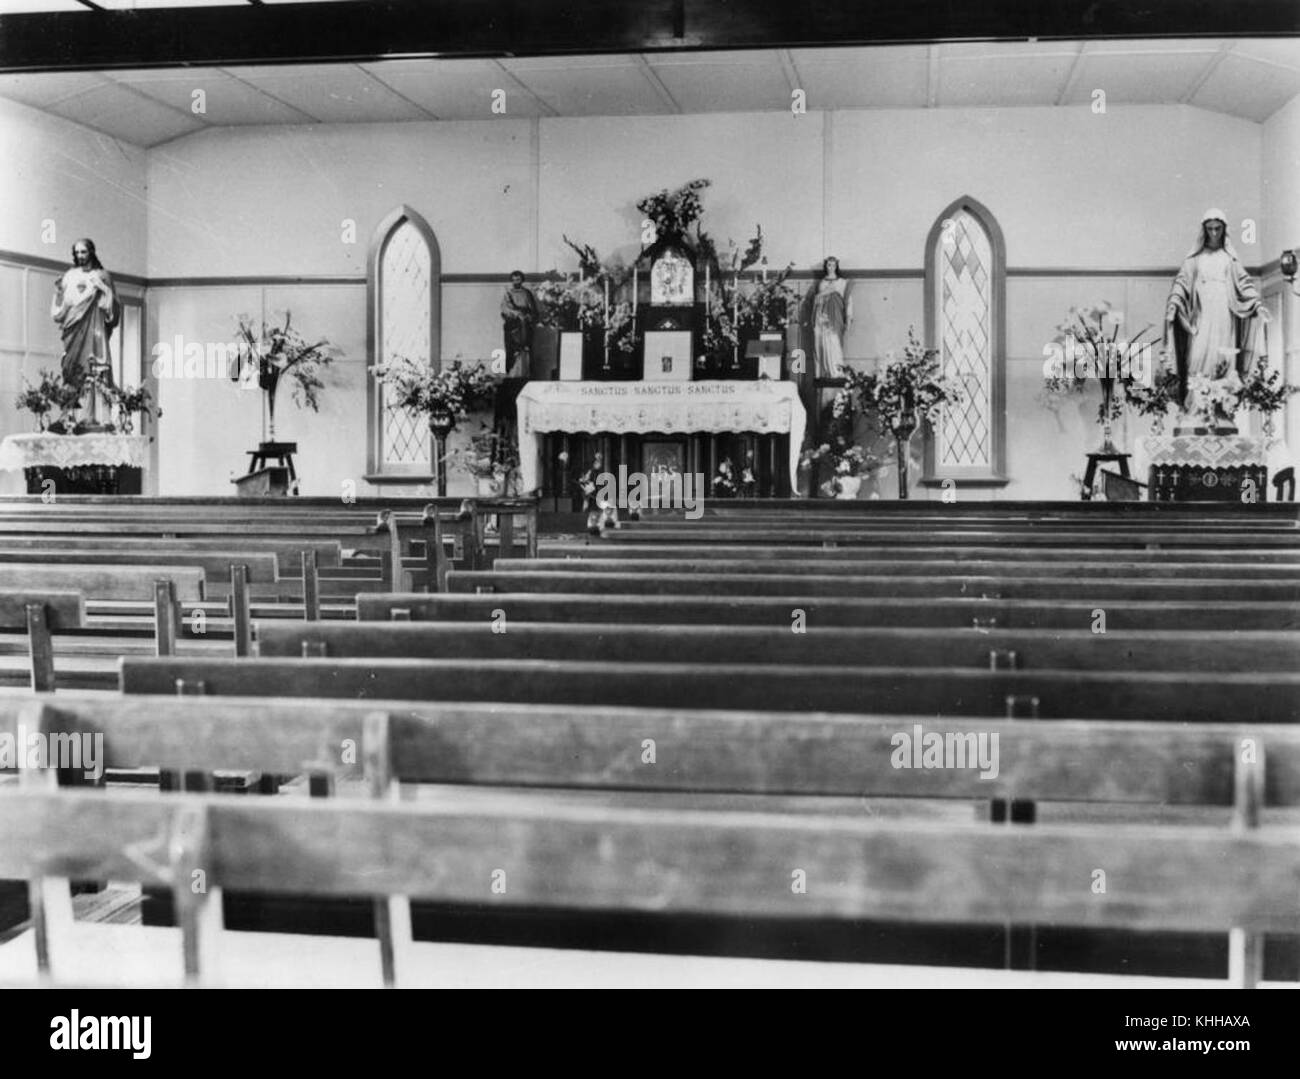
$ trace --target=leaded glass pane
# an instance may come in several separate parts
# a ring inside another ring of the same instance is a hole
[[[953,227],[941,234],[937,242],[938,288],[938,339],[944,373],[963,382],[966,397],[961,404],[945,410],[937,427],[938,466],[988,466],[992,465],[993,265],[991,242],[982,225],[968,212],[962,211],[953,218]]]
[[[429,364],[431,349],[431,256],[425,239],[409,220],[403,219],[389,236],[384,246],[379,266],[380,363],[388,363],[399,357]],[[430,436],[427,424],[419,414],[387,409],[380,385],[383,464],[427,464],[430,460]]]

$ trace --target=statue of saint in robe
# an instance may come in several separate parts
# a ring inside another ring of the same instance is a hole
[[[108,344],[122,311],[113,282],[95,254],[95,241],[90,239],[79,239],[73,246],[73,267],[55,282],[55,298],[49,307],[49,316],[57,323],[64,342],[64,359],[61,364],[65,382],[80,389],[96,364],[106,371],[111,381],[113,357]]]
[[[839,275],[839,259],[830,256],[823,262],[823,275],[815,287],[812,297],[812,321],[816,366],[816,378],[843,378],[844,349],[843,343],[846,330],[852,319],[852,302],[848,294],[848,282]]]
[[[1213,208],[1204,215],[1194,247],[1186,257],[1174,281],[1166,308],[1164,343],[1166,351],[1172,341],[1180,387],[1180,403],[1185,405],[1189,378],[1196,376],[1214,378],[1221,368],[1243,377],[1253,362],[1256,323],[1269,321],[1267,309],[1261,306],[1258,288],[1243,266],[1228,237],[1225,214]]]
[[[503,325],[506,360],[506,376],[512,378],[527,378],[530,372],[532,337],[540,313],[534,293],[525,286],[523,273],[517,270],[511,274],[511,284],[504,294],[500,308]]]
[[[93,241],[81,238],[74,245],[72,251],[74,266],[56,280],[50,315],[60,328],[63,343],[62,374],[65,383],[80,388],[95,365],[104,365],[111,374],[110,335],[120,319],[121,309],[111,278],[98,259]]]

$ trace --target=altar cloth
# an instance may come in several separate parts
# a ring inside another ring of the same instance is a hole
[[[522,389],[517,402],[521,489],[529,493],[539,488],[541,437],[550,432],[679,435],[725,433],[790,434],[789,463],[791,490],[798,490],[798,465],[806,424],[806,413],[794,382],[770,380],[746,381],[715,380],[691,382],[609,382],[575,381],[531,382]]]
[[[1270,445],[1268,441],[1239,435],[1191,434],[1163,434],[1146,438],[1141,444],[1146,452],[1149,498],[1154,501],[1265,501]]]
[[[143,468],[147,463],[150,437],[105,433],[66,435],[42,433],[27,433],[7,436],[0,443],[0,471],[16,471],[31,467],[64,469],[94,465]]]

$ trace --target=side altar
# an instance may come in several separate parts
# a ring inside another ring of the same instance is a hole
[[[1232,434],[1189,434],[1176,432],[1147,438],[1143,444],[1148,460],[1149,499],[1155,501],[1227,501],[1266,502],[1268,445],[1265,441]]]
[[[660,467],[704,475],[710,484],[722,459],[718,442],[728,436],[739,436],[752,453],[760,492],[785,495],[797,490],[797,470],[807,416],[795,382],[765,379],[757,381],[609,382],[575,381],[533,382],[524,386],[517,401],[521,491],[569,496],[572,477],[590,462],[580,455],[593,440],[608,469],[623,464],[631,471],[652,472]],[[585,436],[576,457],[570,436]]]
[[[8,435],[0,444],[0,471],[25,471],[28,494],[43,494],[49,481],[55,492],[66,494],[142,494],[142,471],[148,460],[151,437],[101,432],[78,435],[42,433]]]

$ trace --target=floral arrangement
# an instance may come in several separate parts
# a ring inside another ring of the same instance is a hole
[[[738,471],[729,456],[723,458],[713,479],[713,493],[714,497],[731,498],[737,497],[750,498],[754,496],[757,485],[753,451],[746,451],[744,463]]]
[[[1284,383],[1279,372],[1268,370],[1266,357],[1260,356],[1243,380],[1226,360],[1218,366],[1213,378],[1201,375],[1189,377],[1183,413],[1197,418],[1202,426],[1214,426],[1241,411],[1257,411],[1265,416],[1266,430],[1271,424],[1271,416],[1284,407],[1286,400],[1300,388]],[[1162,365],[1153,372],[1150,386],[1143,386],[1134,381],[1124,385],[1127,400],[1140,415],[1155,417],[1154,431],[1159,434],[1167,416],[1178,411],[1180,406],[1179,381],[1175,372]]]
[[[690,229],[699,219],[703,210],[700,192],[711,186],[711,181],[707,179],[695,179],[673,191],[664,189],[637,202],[637,209],[652,222],[656,232],[656,238],[667,237],[686,238]]]
[[[474,411],[491,405],[495,398],[496,384],[482,361],[467,367],[459,357],[441,370],[435,371],[429,366],[400,356],[389,363],[372,367],[371,371],[387,389],[386,397],[389,408],[409,410],[427,415],[432,421],[449,423],[451,427]]]
[[[117,414],[116,428],[124,434],[133,434],[136,415],[161,416],[162,412],[156,406],[151,393],[147,387],[128,388],[110,385],[103,387]]]
[[[1157,434],[1162,430],[1165,417],[1179,406],[1179,381],[1175,372],[1162,368],[1153,370],[1150,385],[1144,385],[1135,379],[1122,385],[1128,403],[1139,415],[1153,417],[1154,429]]]
[[[39,431],[46,430],[45,416],[57,408],[60,418],[49,426],[59,428],[52,433],[63,433],[65,428],[70,427],[72,418],[81,403],[81,390],[77,387],[64,382],[58,373],[43,369],[39,374],[40,382],[34,387],[24,379],[24,388],[17,396],[16,409],[32,412],[36,417]]]
[[[451,450],[445,458],[454,468],[480,479],[494,479],[501,484],[503,490],[507,490],[518,476],[520,465],[517,443],[482,422],[479,432],[471,437],[468,447]]]
[[[733,464],[729,457],[724,457],[719,464],[717,472],[713,479],[713,493],[715,497],[732,498],[737,496],[738,482]]]
[[[824,494],[834,497],[842,492],[844,479],[865,476],[879,469],[883,462],[852,440],[854,421],[853,396],[847,387],[839,390],[832,402],[830,423],[827,430],[828,440],[817,447],[806,447],[800,457],[799,470],[807,470],[823,462],[830,466],[831,478],[820,486]]]
[[[942,409],[963,400],[964,391],[957,381],[942,372],[937,349],[924,347],[915,336],[914,328],[909,327],[908,340],[901,358],[892,351],[886,353],[884,369],[870,374],[854,370],[846,372],[846,384],[837,395],[835,407],[846,411],[854,401],[862,408],[874,413],[881,430],[897,434],[923,418],[935,423]]]
[[[805,449],[800,458],[799,469],[807,469],[817,462],[825,461],[830,464],[833,478],[865,476],[877,470],[882,465],[880,459],[868,453],[862,446],[850,443],[843,435],[834,435],[830,442],[826,442],[815,448]]]
[[[556,273],[536,287],[535,294],[539,309],[538,325],[552,328],[562,332],[576,332],[580,329],[586,288],[580,288],[572,279]]]
[[[725,296],[715,296],[711,294],[706,298],[704,324],[702,336],[702,347],[708,355],[720,355],[729,354],[739,343],[738,327],[733,318],[734,309],[725,303]]]
[[[81,387],[66,383],[58,373],[47,370],[39,371],[39,382],[35,387],[25,381],[24,389],[16,396],[17,410],[33,412],[37,419],[38,431],[48,431],[53,434],[82,433],[87,429],[85,423],[76,418],[87,385],[98,391],[117,410],[117,423],[108,425],[109,430],[129,434],[134,433],[134,415],[162,416],[161,410],[157,409],[150,391],[146,387],[126,388],[117,386],[108,380],[107,368],[92,370]],[[53,410],[59,411],[58,419],[47,425],[44,418]]]
[[[535,290],[539,306],[539,324],[565,332],[607,333],[611,350],[632,353],[636,345],[636,335],[631,304],[623,299],[608,303],[608,321],[606,317],[605,281],[611,292],[618,293],[631,279],[627,268],[602,263],[594,249],[588,245],[576,243],[565,236],[565,241],[578,255],[582,274],[576,279],[556,271]]]
[[[797,318],[800,298],[796,290],[786,283],[794,265],[790,263],[773,280],[761,282],[749,291],[741,291],[737,308],[740,326],[760,331],[768,331],[787,328],[791,321]]]
[[[1048,407],[1056,411],[1065,397],[1083,392],[1090,378],[1099,379],[1103,391],[1097,414],[1097,422],[1106,426],[1122,415],[1128,389],[1140,384],[1134,372],[1148,369],[1138,358],[1156,342],[1155,326],[1149,324],[1132,339],[1122,341],[1119,336],[1125,320],[1123,312],[1115,310],[1108,300],[1086,307],[1071,307],[1064,321],[1057,325],[1053,343],[1060,348],[1063,361],[1061,368],[1046,377],[1042,401]],[[1125,390],[1124,394],[1113,393],[1116,383]],[[1151,340],[1144,340],[1149,330],[1153,332]]]
[[[280,379],[287,374],[293,382],[292,396],[296,405],[319,412],[319,391],[324,388],[321,372],[341,353],[324,339],[308,344],[291,322],[291,312],[286,311],[283,326],[265,324],[257,331],[247,315],[239,315],[237,337],[247,377],[256,377],[258,386],[268,394],[268,402],[273,413],[274,398]]]
[[[1241,382],[1237,395],[1236,407],[1243,410],[1256,411],[1268,416],[1279,411],[1284,407],[1289,396],[1300,391],[1300,387],[1292,386],[1283,382],[1280,373],[1267,371],[1267,359],[1261,354],[1245,380]]]
[[[1230,417],[1236,410],[1238,397],[1242,384],[1234,370],[1221,377],[1212,378],[1201,375],[1189,376],[1185,402],[1187,414],[1199,416],[1207,425],[1213,425],[1219,417]]]

